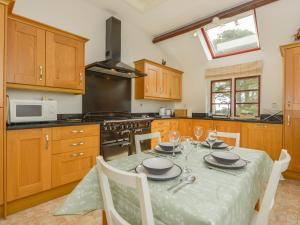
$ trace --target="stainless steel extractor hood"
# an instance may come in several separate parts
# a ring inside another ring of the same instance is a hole
[[[128,78],[134,78],[148,75],[138,70],[121,62],[121,21],[114,17],[110,17],[106,22],[106,60],[102,61],[95,62],[86,66],[86,70],[112,75]]]

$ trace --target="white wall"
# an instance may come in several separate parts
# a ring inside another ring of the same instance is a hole
[[[86,64],[105,59],[105,20],[112,15],[111,13],[83,0],[24,0],[16,1],[14,13],[60,28],[91,39],[86,45]],[[175,60],[168,56],[157,46],[152,44],[150,36],[124,20],[122,20],[122,61],[127,63],[133,66],[133,61],[145,58],[151,59],[160,62],[162,58],[166,58],[170,66],[174,66],[178,65]],[[11,98],[33,98],[37,99],[43,96],[47,96],[58,101],[58,105],[59,113],[81,113],[82,99],[80,95],[75,95],[29,91],[9,90],[8,93]],[[172,107],[173,103],[160,102],[154,101],[137,101],[133,99],[132,104],[132,112],[157,112],[161,106]]]
[[[171,55],[176,56],[176,58],[181,64],[185,72],[184,76],[183,93],[183,103],[190,107],[194,110],[192,111],[202,112],[207,109],[207,90],[208,86],[207,82],[204,78],[204,73],[207,68],[218,67],[236,64],[258,60],[264,60],[264,70],[262,77],[261,110],[264,112],[271,111],[273,102],[278,105],[278,109],[282,109],[283,89],[283,73],[282,60],[278,46],[293,42],[293,37],[300,25],[300,15],[299,11],[300,5],[300,0],[281,0],[257,9],[257,18],[261,47],[260,51],[222,58],[216,60],[208,61],[198,39],[194,37],[192,32],[161,43],[160,46]]]

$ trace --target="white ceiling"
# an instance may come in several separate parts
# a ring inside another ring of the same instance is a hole
[[[154,37],[157,35],[200,19],[240,4],[251,0],[87,0],[95,4],[99,7],[106,10],[111,14],[120,18],[125,19],[138,26]]]

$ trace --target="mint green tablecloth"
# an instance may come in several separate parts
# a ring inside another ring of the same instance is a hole
[[[233,171],[237,176],[232,175],[213,170],[208,169],[203,161],[203,156],[211,151],[204,148],[193,152],[190,156],[188,164],[192,171],[197,177],[196,183],[187,186],[175,194],[167,190],[167,188],[178,181],[178,178],[170,181],[149,181],[150,191],[153,210],[156,225],[248,225],[252,215],[255,205],[268,178],[272,167],[272,161],[266,153],[262,151],[253,150],[238,148],[233,151],[239,154],[242,158],[251,161],[245,169]],[[96,209],[103,209],[103,205],[96,168],[94,167],[67,198],[61,207],[56,210],[55,215],[76,214],[83,214]],[[135,190],[128,188],[122,187],[111,182],[112,191],[114,203],[117,210],[131,224],[141,224],[140,219],[138,199]],[[123,170],[127,170],[140,163],[144,158],[154,157],[150,155],[142,153],[113,161],[109,163],[115,167]],[[185,158],[181,155],[173,161],[181,166]]]

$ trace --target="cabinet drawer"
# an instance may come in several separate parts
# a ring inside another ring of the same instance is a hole
[[[153,121],[151,125],[151,127],[156,128],[165,127],[169,127],[169,121],[165,120],[156,120],[158,121]]]
[[[73,138],[74,139],[59,140],[53,141],[52,155],[53,154],[55,154],[69,152],[76,150],[80,150],[90,148],[94,148],[98,150],[99,152],[99,144],[100,140],[99,136],[90,136],[92,137]]]
[[[52,156],[52,187],[55,187],[69,183],[79,180],[84,177],[89,170],[95,165],[96,157],[99,152],[97,149],[91,148],[93,149],[88,149],[84,151],[74,151],[66,153],[59,154]]]
[[[73,126],[59,127],[53,128],[53,140],[61,140],[65,139],[82,137],[91,136],[99,136],[100,134],[100,126],[98,125],[82,125],[80,126]]]

